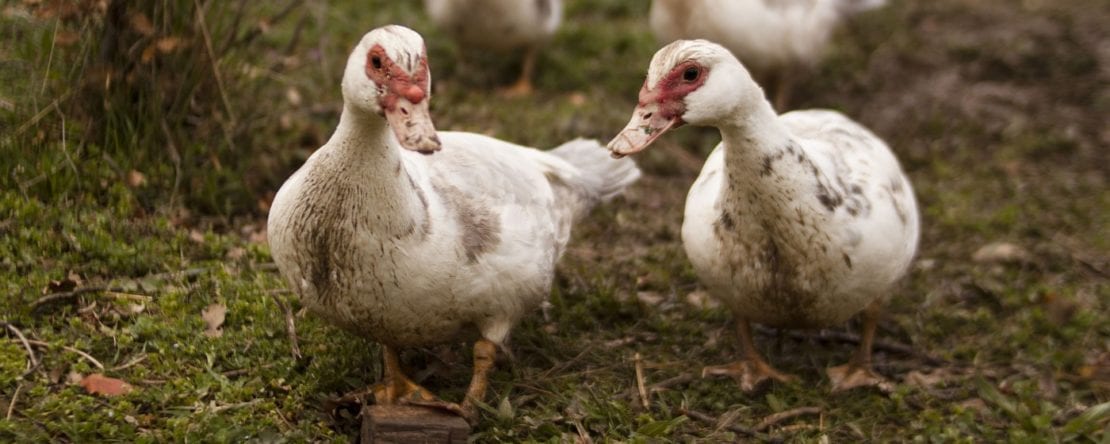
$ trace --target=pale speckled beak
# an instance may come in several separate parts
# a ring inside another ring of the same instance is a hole
[[[441,144],[429,113],[429,100],[421,100],[415,104],[406,98],[399,98],[391,109],[384,110],[385,117],[402,147],[425,154],[431,154],[441,149]]]
[[[636,108],[629,123],[614,139],[609,142],[608,147],[613,158],[621,158],[642,151],[664,133],[681,124],[681,119],[678,115],[670,119],[664,118],[659,111],[660,105],[654,102],[646,105],[641,105]]]

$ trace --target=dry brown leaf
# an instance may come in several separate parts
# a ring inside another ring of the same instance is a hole
[[[653,306],[659,305],[661,303],[665,300],[665,297],[660,294],[656,292],[646,291],[641,291],[636,293],[637,300],[646,305]]]
[[[139,12],[131,15],[130,20],[131,29],[144,36],[149,36],[154,34],[155,30],[153,25],[149,18],[143,13]]]
[[[1004,242],[996,242],[984,246],[978,249],[972,256],[973,261],[981,263],[1030,263],[1033,259],[1031,254],[1026,250],[1015,244]]]
[[[127,185],[132,188],[136,188],[145,185],[147,181],[144,174],[136,170],[133,169],[128,172],[126,180]]]
[[[109,396],[109,397],[123,395],[129,393],[134,389],[131,385],[119,379],[107,377],[101,374],[97,373],[86,376],[81,380],[80,384],[90,394]]]
[[[204,334],[209,337],[218,337],[222,336],[222,326],[225,320],[227,309],[225,305],[220,303],[214,303],[206,307],[202,312],[202,318],[205,322],[207,326]]]
[[[171,53],[182,45],[182,41],[179,37],[164,37],[157,40],[153,46],[157,48],[158,52],[165,54]]]
[[[232,261],[237,261],[244,257],[247,251],[241,247],[234,247],[230,249],[226,254],[226,258]]]
[[[713,309],[720,306],[719,302],[714,298],[709,295],[705,290],[697,290],[686,295],[686,302],[692,306],[701,309]]]
[[[195,229],[191,229],[189,233],[189,239],[194,242],[202,245],[205,241],[204,234],[199,231]]]
[[[908,373],[904,378],[904,382],[910,385],[924,388],[928,388],[947,381],[951,378],[950,372],[944,369],[937,369],[927,373],[915,370]]]
[[[59,30],[55,36],[54,40],[55,44],[59,46],[66,47],[70,46],[76,43],[80,38],[79,34],[73,31],[69,30]]]

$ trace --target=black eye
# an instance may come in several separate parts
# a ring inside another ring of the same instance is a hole
[[[371,63],[374,69],[381,69],[382,67],[382,62],[380,57],[378,56],[372,56],[371,59]]]
[[[691,82],[697,79],[700,74],[700,70],[695,67],[689,67],[684,71],[683,75],[683,79],[686,81]]]

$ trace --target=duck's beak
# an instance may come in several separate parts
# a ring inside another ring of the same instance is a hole
[[[413,90],[402,92],[390,106],[385,107],[384,114],[388,123],[402,147],[425,154],[431,154],[441,149],[441,144],[429,113],[429,103],[422,91]],[[410,88],[419,88],[412,85]]]
[[[668,119],[660,110],[659,102],[653,102],[645,105],[641,105],[636,108],[629,123],[608,145],[612,157],[619,158],[642,151],[664,133],[682,124],[680,116],[676,115]]]

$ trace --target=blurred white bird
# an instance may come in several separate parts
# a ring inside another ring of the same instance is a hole
[[[806,70],[819,61],[828,45],[834,28],[847,17],[860,12],[883,6],[886,0],[653,0],[649,24],[662,45],[680,39],[706,39],[726,47],[756,76],[760,84],[770,88],[770,96],[779,110],[785,109],[792,81],[798,77],[800,71]]]
[[[506,95],[518,96],[531,94],[534,89],[532,83],[538,51],[554,34],[562,20],[563,0],[425,0],[425,7],[432,21],[452,35],[467,50],[474,48],[504,52],[524,50],[520,77],[513,85],[503,90]]]

